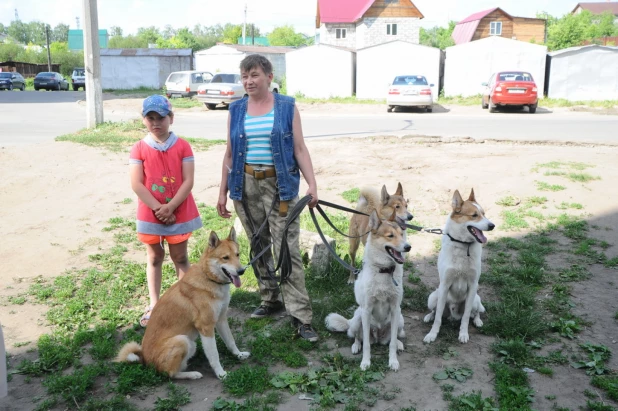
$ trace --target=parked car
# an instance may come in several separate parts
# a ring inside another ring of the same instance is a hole
[[[528,107],[530,113],[535,113],[538,105],[538,90],[531,74],[523,71],[505,71],[492,74],[488,82],[482,84],[485,88],[482,94],[482,108],[485,109],[489,108],[489,112],[495,112],[499,107],[510,106]]]
[[[52,90],[58,90],[56,91],[65,90],[69,91],[69,83],[60,73],[54,72],[39,72],[34,79],[34,89],[38,91],[39,89]]]
[[[72,87],[73,91],[77,91],[80,87],[84,89],[85,91],[85,69],[83,68],[75,68],[72,73],[71,77]]]
[[[172,72],[168,77],[165,83],[166,89],[166,94],[168,98],[177,97],[190,97],[196,95],[199,86],[209,83],[213,77],[212,73],[205,71],[180,71],[178,72]]]
[[[232,73],[216,73],[208,84],[198,87],[197,100],[204,103],[209,110],[214,110],[219,103],[227,107],[232,102],[240,99],[245,96],[245,90],[241,80],[240,74]],[[270,90],[275,93],[279,93],[279,84],[273,81],[270,86]]]
[[[431,89],[435,84],[429,84],[424,76],[420,75],[402,75],[396,76],[389,86],[387,98],[387,111],[390,112],[399,106],[424,108],[429,112],[433,112],[433,94]]]
[[[25,80],[21,74],[16,72],[0,72],[0,90],[5,90],[3,89],[10,90],[17,89],[25,92]]]

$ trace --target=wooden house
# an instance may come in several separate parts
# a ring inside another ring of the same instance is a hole
[[[618,23],[618,2],[612,2],[606,1],[604,2],[586,2],[578,3],[572,11],[571,14],[578,14],[585,10],[589,11],[593,14],[601,14],[608,11],[612,13],[615,17]]]
[[[420,21],[424,16],[411,0],[317,0],[316,27],[319,31],[319,43],[341,47],[355,50],[397,40],[419,44]]]
[[[458,23],[453,32],[452,37],[457,45],[493,36],[497,36],[520,41],[542,44],[546,42],[547,29],[546,28],[546,20],[537,18],[514,17],[499,8],[495,8],[473,14]]]

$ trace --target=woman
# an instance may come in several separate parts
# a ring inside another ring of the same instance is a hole
[[[293,208],[298,200],[301,171],[308,185],[307,195],[313,197],[308,206],[313,207],[318,203],[317,187],[310,155],[304,141],[299,112],[292,97],[272,93],[269,88],[273,78],[272,64],[263,56],[255,54],[242,59],[240,66],[242,82],[248,96],[229,105],[227,148],[223,160],[221,184],[217,209],[220,216],[227,218],[232,216],[226,207],[228,190],[236,212],[249,238],[263,225],[260,235],[261,245],[271,244],[271,237],[276,248],[280,246],[288,208]],[[299,248],[300,225],[298,219],[290,224],[287,239],[292,261],[291,275],[281,283],[281,290],[269,274],[273,274],[273,258],[270,252],[265,253],[266,259],[257,263],[262,303],[252,314],[252,318],[264,318],[283,308],[281,297],[301,337],[312,342],[318,340],[318,334],[311,328],[312,314],[311,303],[305,287],[304,271]],[[274,198],[274,208],[269,214]]]

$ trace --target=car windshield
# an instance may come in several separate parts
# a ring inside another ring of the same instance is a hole
[[[12,73],[0,72],[0,78],[10,78],[12,77]]]
[[[532,76],[527,72],[513,71],[515,72],[505,72],[499,73],[499,81],[533,81]]]
[[[41,72],[43,73],[38,73],[35,78],[49,78],[54,77],[54,73],[48,72]]]
[[[397,76],[393,82],[393,85],[426,85],[428,84],[426,78],[423,76]]]
[[[211,83],[235,83],[236,81],[235,79],[236,75],[232,74],[217,74],[212,78]]]
[[[76,69],[75,71],[74,69],[73,76],[85,76],[85,73],[83,69]]]

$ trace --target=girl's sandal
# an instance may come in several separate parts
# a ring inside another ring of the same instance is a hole
[[[142,327],[146,327],[150,318],[151,313],[153,308],[152,306],[148,306],[145,310],[145,311],[141,318],[139,322]]]

